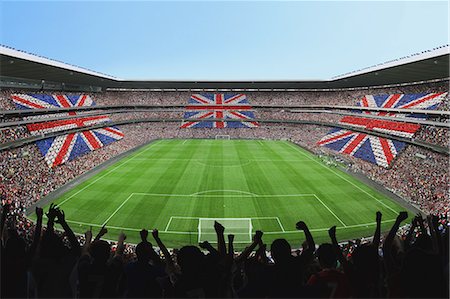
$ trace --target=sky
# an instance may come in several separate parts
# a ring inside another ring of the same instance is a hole
[[[64,1],[0,1],[0,43],[24,51],[89,69],[124,79],[165,80],[299,80],[324,79],[443,45],[449,44],[449,1],[330,1],[202,1],[198,2],[184,1],[136,1],[78,1],[74,2]]]

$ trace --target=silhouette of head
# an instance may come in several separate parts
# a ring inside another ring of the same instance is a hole
[[[322,268],[335,268],[337,265],[337,256],[332,244],[326,243],[322,244],[321,244],[317,250],[317,254],[320,264]]]
[[[92,243],[90,250],[91,255],[94,260],[95,263],[105,264],[108,260],[110,256],[111,248],[110,244],[108,242],[101,240],[99,240]]]
[[[23,258],[25,255],[25,251],[26,245],[24,240],[18,236],[17,232],[14,229],[14,232],[8,234],[10,235],[5,245],[5,253],[8,258],[9,259],[13,258],[11,259]]]
[[[43,234],[41,242],[41,256],[44,258],[53,258],[58,259],[62,257],[66,251],[67,249],[64,245],[64,244],[61,238],[53,232],[51,231],[47,231]]]
[[[200,249],[195,246],[184,246],[178,251],[177,256],[177,261],[183,273],[196,272],[201,269],[204,257],[204,255],[200,250]]]
[[[140,242],[136,247],[136,254],[138,261],[146,263],[148,263],[151,257],[152,247],[151,243],[147,242]]]
[[[284,239],[277,239],[275,240],[274,240],[271,246],[271,253],[273,260],[274,258],[275,263],[278,263],[288,261],[291,256],[291,247],[289,243]]]

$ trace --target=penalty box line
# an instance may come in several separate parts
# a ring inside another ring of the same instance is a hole
[[[133,231],[140,232],[142,229],[117,226],[111,226],[107,225],[106,228],[110,229],[114,229],[126,231]],[[372,225],[376,225],[376,222],[366,223],[353,225],[349,225],[346,227],[338,227],[335,229],[349,229],[367,226]],[[93,223],[83,222],[71,220],[66,220],[66,222],[80,225],[98,227],[102,227],[102,225]],[[199,232],[168,231],[160,231],[160,233],[174,234],[197,235]],[[270,235],[277,234],[281,234],[302,233],[298,230],[291,230],[293,231],[265,232],[263,234]],[[327,231],[331,228],[319,228],[315,229],[310,229],[310,232],[316,232]],[[395,217],[394,219],[382,220],[381,223],[390,223],[396,221]]]
[[[208,217],[210,218],[204,217],[183,216],[171,216],[163,232],[175,232],[170,230],[169,231],[170,223],[171,225],[173,219],[182,219],[199,220],[199,224],[200,223],[200,219],[209,219],[222,220],[220,219],[229,220],[235,220],[250,219],[251,222],[254,218],[254,220],[265,219],[275,219],[281,229],[281,232],[285,232],[285,229],[282,224],[279,218],[279,217],[274,216],[256,217],[251,217],[231,218],[220,218]],[[237,233],[240,234],[248,234],[246,233]]]

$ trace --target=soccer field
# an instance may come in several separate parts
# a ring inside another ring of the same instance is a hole
[[[127,242],[139,243],[139,231],[143,228],[151,229],[158,228],[162,239],[171,248],[206,240],[216,242],[211,225],[214,218],[225,225],[225,233],[236,234],[237,248],[241,248],[250,242],[252,232],[259,229],[264,231],[264,241],[268,243],[277,238],[287,238],[293,246],[299,247],[305,235],[295,229],[295,222],[302,220],[306,222],[317,242],[329,241],[327,231],[332,225],[337,225],[337,235],[340,240],[372,235],[375,228],[375,212],[379,210],[383,213],[383,230],[389,229],[402,207],[384,195],[334,167],[325,165],[313,155],[292,143],[284,141],[248,140],[185,140],[173,139],[155,141],[117,162],[70,190],[55,201],[65,212],[67,221],[76,232],[82,233],[92,226],[95,234],[103,224],[109,230],[105,238],[114,240],[122,230],[127,234]]]

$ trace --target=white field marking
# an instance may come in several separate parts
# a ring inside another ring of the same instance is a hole
[[[279,218],[277,216],[276,219],[279,225],[282,230],[282,232],[285,232],[285,230]]]
[[[132,159],[135,161],[193,161],[206,164],[209,161],[231,162],[241,161],[238,159],[207,159],[209,160],[201,159],[196,159],[174,158],[139,158],[137,159]],[[309,159],[248,159],[248,161],[255,162],[311,162],[311,160]]]
[[[184,145],[186,143],[187,139],[185,140],[184,140],[182,144]]]
[[[113,226],[104,226],[107,228],[120,230],[131,231],[141,231],[142,227],[141,229],[125,227]],[[65,222],[71,223],[88,226],[98,227],[102,227],[102,225],[98,224],[68,220]],[[366,226],[373,225],[377,222],[368,223],[353,225],[349,225],[345,227],[337,227],[337,229],[347,229]],[[198,234],[198,232],[192,232],[172,231],[160,231],[160,233],[175,234],[187,234],[189,235]],[[302,231],[297,230],[291,230],[293,231],[265,232],[263,234],[283,234],[298,233]],[[310,229],[311,232],[329,231],[329,228],[319,228],[317,229]],[[391,219],[389,220],[384,220],[380,223],[386,223],[393,222],[397,219]],[[247,232],[242,234],[248,234]]]
[[[360,187],[341,175],[333,170],[327,167],[323,164],[319,162],[305,154],[293,145],[291,143],[287,142],[288,145],[294,148],[304,156],[308,157],[311,160],[330,171],[342,179],[346,181],[361,191],[365,193],[371,197],[390,210],[396,214],[399,213],[393,209],[389,206],[384,203],[377,198]]]
[[[195,160],[193,161],[201,165],[209,167],[242,167],[247,165],[253,162],[251,160],[248,160],[246,163],[234,165],[213,165],[199,161],[200,160]],[[237,161],[239,160],[235,160],[233,161]]]
[[[296,197],[309,196],[313,196],[316,194],[255,194],[250,192],[244,191],[235,190],[236,192],[249,193],[248,195],[218,195],[196,194],[200,192],[190,194],[174,194],[152,193],[133,193],[133,195],[155,196],[156,197],[160,196],[161,197],[216,197],[269,197]],[[215,191],[228,191],[226,190],[208,190],[208,192]],[[207,191],[203,191],[201,192],[205,192]]]
[[[333,211],[326,205],[325,204],[318,196],[314,194],[314,196],[329,212],[341,223],[344,227],[348,227],[347,226]]]
[[[87,185],[73,194],[69,197],[60,203],[59,203],[55,206],[59,207],[69,200],[95,183],[117,169],[141,154],[145,152],[154,146],[155,144],[160,142],[162,140],[159,140],[150,145],[149,146],[148,148],[142,151],[135,155],[136,156],[131,157],[122,163],[104,174]]]
[[[167,232],[171,222],[173,218],[174,217],[170,217],[169,221],[168,222],[164,231],[165,232]]]
[[[218,190],[207,190],[194,193],[193,193],[189,196],[194,196],[201,195],[206,193],[215,192],[230,192],[241,193],[254,196],[258,196],[257,194],[250,192],[238,190],[234,190],[230,189],[229,190],[225,189],[222,189]]]
[[[125,205],[128,200],[132,197],[134,193],[131,193],[133,194],[129,194],[131,195],[127,197],[125,201],[123,201],[119,207],[106,219],[102,225],[102,226],[107,224],[108,221],[121,209],[123,205]]]
[[[274,216],[258,217],[249,217],[231,218],[216,218],[218,217],[211,218],[203,217],[185,216],[171,216],[171,218],[178,219],[209,219],[209,220],[213,219],[217,220],[219,219],[232,220],[251,219],[275,219],[278,218]]]

